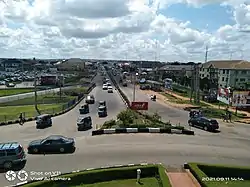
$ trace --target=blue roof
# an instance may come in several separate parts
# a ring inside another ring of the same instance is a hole
[[[0,143],[0,150],[5,150],[14,149],[18,148],[20,144],[16,142],[11,142],[7,143]]]

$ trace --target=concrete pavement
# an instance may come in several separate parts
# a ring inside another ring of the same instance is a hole
[[[250,142],[243,143],[239,141],[237,142],[229,138],[222,140],[217,137],[212,138],[198,135],[194,136],[166,135],[151,134],[130,134],[126,135],[118,135],[98,136],[94,137],[88,136],[80,136],[76,138],[77,151],[73,154],[63,155],[27,155],[28,160],[26,167],[23,169],[29,172],[33,171],[38,172],[67,172],[89,168],[93,168],[97,167],[123,164],[140,163],[150,162],[151,163],[162,163],[165,165],[169,165],[172,167],[178,167],[185,162],[199,162],[238,165],[246,165],[250,163],[250,147],[249,149]],[[0,182],[2,186],[11,184],[4,178],[4,174],[0,174]],[[25,147],[29,142],[21,141]],[[20,182],[16,179],[15,183]]]

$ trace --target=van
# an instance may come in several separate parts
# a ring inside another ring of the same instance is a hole
[[[12,142],[8,143],[0,143],[0,167],[5,168],[3,169],[9,170],[13,168],[18,165],[23,165],[23,167],[26,163],[26,156],[25,152],[23,148],[20,143],[15,142]]]

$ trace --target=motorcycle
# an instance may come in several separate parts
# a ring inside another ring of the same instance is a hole
[[[150,97],[152,101],[156,101],[156,95],[151,95]]]

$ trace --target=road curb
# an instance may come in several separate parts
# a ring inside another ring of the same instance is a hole
[[[75,170],[71,172],[61,174],[61,175],[50,176],[51,178],[54,177],[70,174],[73,174],[86,171],[91,171],[103,169],[122,168],[120,167],[137,167],[149,165],[162,165],[162,163],[146,163],[134,164],[130,163],[132,164],[118,165],[109,166],[105,166],[98,168],[89,168],[81,170]],[[39,181],[26,181],[15,184],[14,185],[6,186],[4,187],[20,187],[24,185],[34,183]]]
[[[250,122],[246,121],[236,120],[237,121],[233,121],[235,122],[247,124],[250,124]]]
[[[189,130],[185,129],[183,130],[179,129],[159,128],[115,128],[113,129],[101,129],[93,131],[92,132],[92,136],[108,134],[120,134],[137,133],[155,133],[164,134],[181,134],[190,135],[194,135],[194,131]]]
[[[68,108],[58,113],[53,114],[50,116],[54,117],[64,114],[70,111],[76,107],[85,97],[84,94],[75,104]],[[14,120],[12,121],[2,122],[1,121],[0,126],[4,126],[8,125],[15,124],[19,123],[20,120]],[[89,87],[86,94],[90,93],[96,86],[95,84],[91,84],[91,86],[89,86]],[[36,117],[33,117],[25,119],[25,122],[33,121],[36,120]]]

